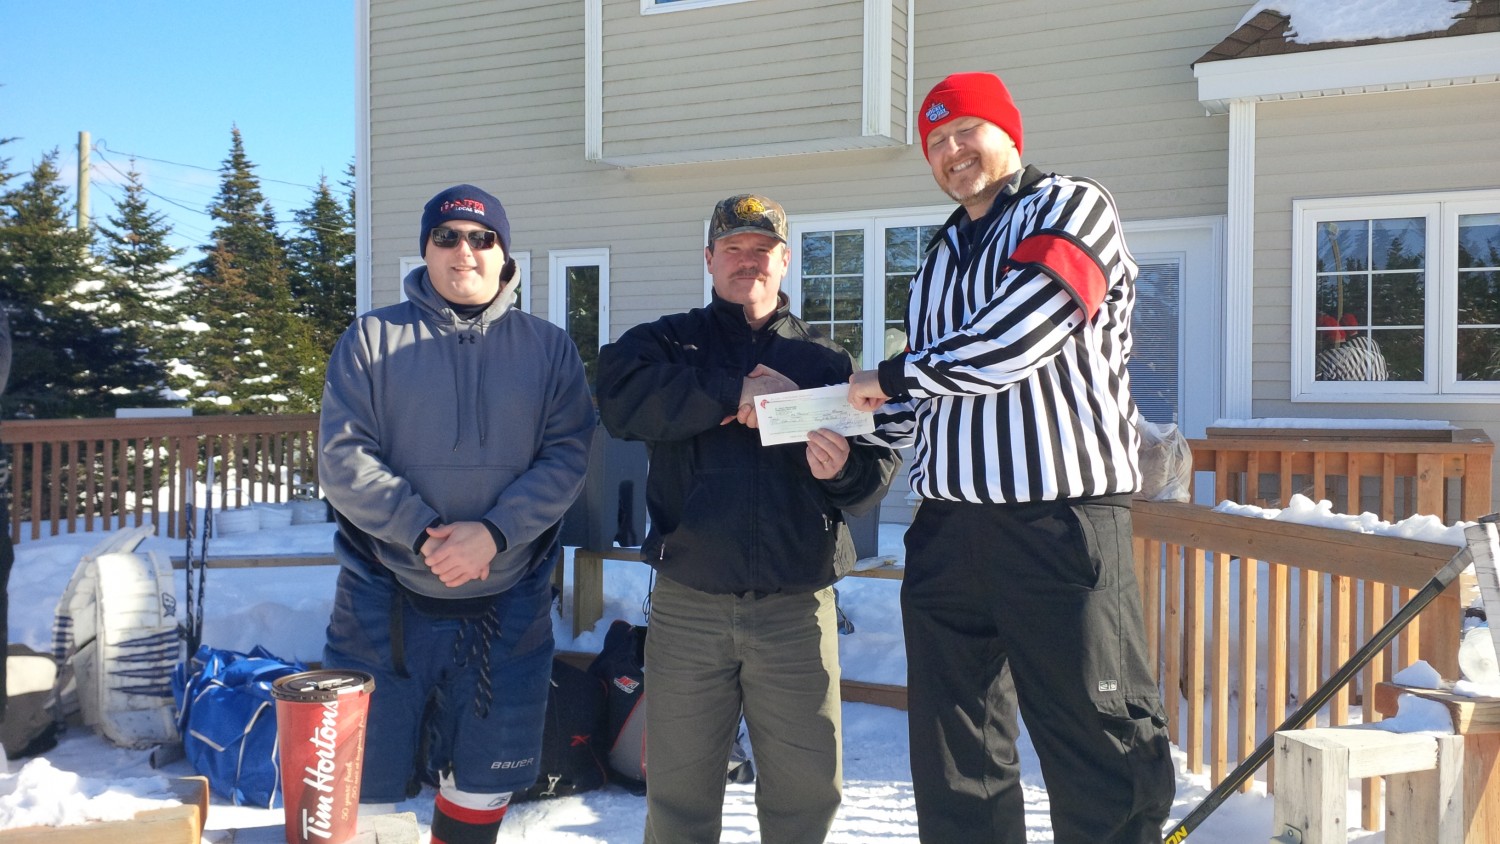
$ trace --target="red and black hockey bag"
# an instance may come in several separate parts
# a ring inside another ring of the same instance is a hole
[[[588,670],[605,684],[607,724],[604,745],[612,781],[638,793],[644,793],[647,775],[646,686],[644,650],[648,627],[631,624],[624,620],[616,620],[611,624],[600,652]],[[742,730],[733,745],[726,773],[727,782],[750,783],[754,781],[754,766],[745,748],[745,738]]]
[[[607,782],[607,773],[602,760],[606,703],[603,683],[592,674],[555,657],[553,661],[537,781],[529,788],[516,794],[514,800],[521,801],[566,796],[600,788]]]

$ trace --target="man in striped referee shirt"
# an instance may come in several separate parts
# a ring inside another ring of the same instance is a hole
[[[906,536],[906,567],[901,595],[907,653],[912,775],[922,842],[1024,842],[1024,810],[1016,748],[1018,708],[1040,759],[1057,843],[1160,843],[1176,781],[1160,697],[1146,654],[1137,582],[1133,572],[1130,497],[1139,487],[1138,440],[1126,366],[1136,266],[1123,240],[1119,215],[1108,192],[1092,181],[1046,173],[1021,163],[1021,116],[1001,80],[989,73],[959,73],[942,80],[926,97],[918,118],[926,154],[937,186],[961,204],[933,241],[910,286],[906,352],[851,377],[850,402],[877,413],[877,437],[895,446],[915,443],[910,486],[924,499]]]

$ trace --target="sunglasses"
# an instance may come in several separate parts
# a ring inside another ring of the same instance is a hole
[[[466,239],[470,247],[475,251],[487,250],[492,248],[498,243],[498,234],[490,230],[479,230],[461,231],[445,227],[436,227],[431,230],[431,244],[441,248],[449,248],[456,247],[461,238]]]

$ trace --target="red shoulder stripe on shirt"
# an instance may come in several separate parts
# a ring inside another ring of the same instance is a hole
[[[1028,237],[1020,242],[1010,257],[1012,263],[1035,265],[1063,284],[1092,321],[1101,305],[1107,292],[1108,283],[1102,267],[1093,255],[1079,243],[1063,235],[1044,233]]]

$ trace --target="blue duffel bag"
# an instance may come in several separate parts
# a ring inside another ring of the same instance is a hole
[[[177,665],[171,680],[177,708],[177,723],[185,755],[197,772],[207,778],[213,792],[237,805],[277,808],[282,806],[274,701],[271,694],[272,683],[280,677],[308,670],[301,662],[282,660],[258,645],[247,654],[202,646],[189,662]]]

